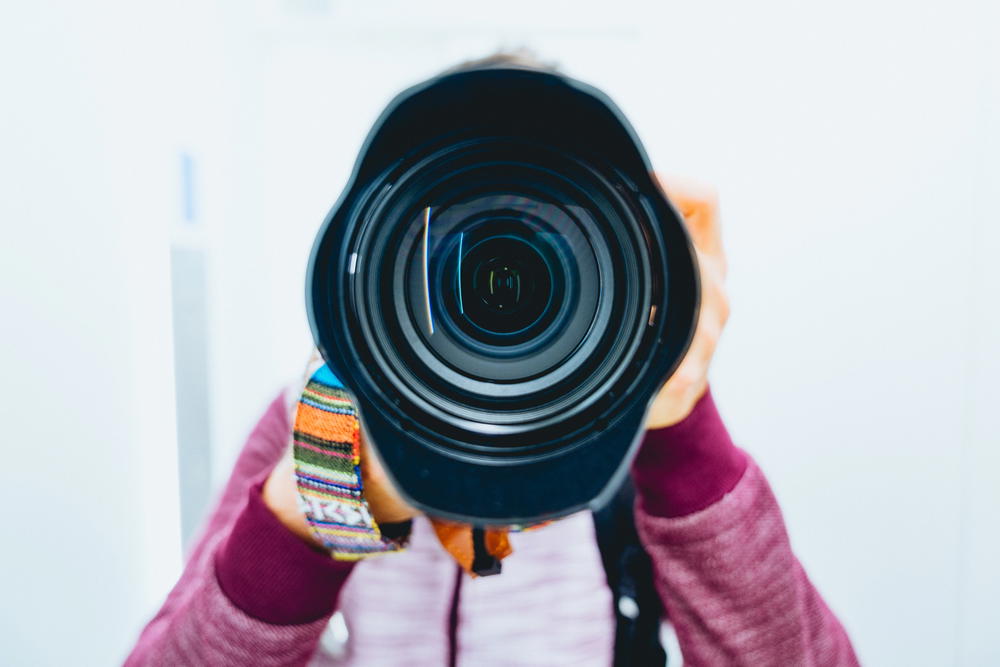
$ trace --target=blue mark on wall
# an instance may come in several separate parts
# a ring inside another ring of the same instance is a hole
[[[192,224],[196,224],[196,215],[194,189],[194,159],[188,152],[181,152],[180,157],[181,181],[181,209],[183,220],[187,223]]]

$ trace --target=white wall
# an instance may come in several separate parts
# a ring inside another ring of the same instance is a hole
[[[0,629],[16,657],[52,662],[76,651],[96,664],[127,649],[128,635],[151,603],[130,582],[148,579],[153,599],[164,591],[177,547],[176,498],[165,486],[156,510],[168,525],[153,550],[139,511],[108,492],[145,460],[171,457],[172,390],[146,401],[147,373],[170,382],[169,302],[166,254],[169,243],[201,247],[209,254],[213,476],[221,484],[251,423],[279,386],[299,373],[309,346],[302,296],[305,258],[317,225],[340,192],[361,141],[379,109],[398,89],[457,60],[502,46],[529,45],[573,74],[607,89],[631,117],[659,170],[715,184],[722,196],[734,312],[712,375],[715,392],[734,435],[764,466],[783,504],[794,544],[808,570],[847,626],[866,665],[983,665],[1000,663],[1000,641],[995,638],[999,551],[1000,455],[994,379],[1000,371],[998,182],[996,9],[986,0],[935,2],[750,3],[514,2],[472,16],[467,2],[230,1],[175,5],[150,18],[120,2],[101,19],[63,2],[56,12],[19,8],[17,18],[36,27],[6,46],[15,54],[32,54],[17,71],[18,117],[2,129],[17,151],[0,159],[10,178],[26,183],[4,207],[3,275],[5,380],[2,403],[19,424],[5,441],[4,498],[33,499],[37,516],[13,512],[18,532],[37,535],[38,516],[61,515],[67,490],[91,523],[71,525],[71,534],[39,538],[3,558],[4,571],[33,572],[38,561],[62,573],[43,588],[63,601],[60,614],[83,619],[77,646],[54,647],[32,616],[5,610]],[[177,225],[176,159],[182,149],[195,157],[200,222],[194,230]],[[61,374],[75,401],[59,396],[60,420],[33,398],[49,386],[40,370]],[[95,580],[116,603],[102,629],[92,628]],[[80,584],[57,548],[69,537],[86,547],[73,563],[93,579]],[[49,441],[73,443],[34,450],[17,443],[37,439],[41,422]],[[40,575],[13,581],[21,598],[38,586]],[[45,484],[24,474],[46,455]],[[69,162],[54,171],[38,145]],[[70,340],[72,355],[44,355]],[[141,498],[155,474],[135,485]],[[97,526],[106,540],[85,540]]]
[[[0,222],[3,232],[0,253],[0,409],[3,425],[0,452],[0,665],[117,664],[180,570],[173,370],[171,338],[168,229],[176,214],[175,78],[179,73],[166,39],[178,16],[130,9],[130,2],[22,4],[0,10]]]

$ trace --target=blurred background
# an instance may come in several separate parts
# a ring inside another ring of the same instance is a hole
[[[524,46],[610,93],[630,117],[660,173],[713,185],[721,196],[733,315],[713,369],[713,390],[735,439],[761,462],[780,498],[798,556],[853,638],[867,665],[1000,665],[1000,572],[1000,313],[1000,80],[999,9],[991,0],[847,0],[839,3],[761,2],[429,2],[337,0],[176,1],[165,4],[115,1],[5,3],[0,12],[0,219],[4,228],[0,253],[0,409],[4,418],[0,470],[0,663],[105,665],[119,663],[178,575],[184,549],[264,405],[301,372],[311,345],[302,303],[305,262],[316,227],[340,193],[370,122],[396,91],[459,60]]]

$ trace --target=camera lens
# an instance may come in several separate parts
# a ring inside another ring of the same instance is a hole
[[[530,521],[563,514],[591,503],[624,476],[629,452],[634,450],[649,401],[682,355],[693,331],[698,296],[695,263],[682,223],[649,174],[651,167],[627,122],[600,91],[561,77],[530,71],[499,69],[448,75],[406,91],[390,105],[368,137],[345,192],[328,217],[314,247],[307,281],[310,324],[323,356],[355,397],[368,435],[404,497],[429,514],[487,524]]]

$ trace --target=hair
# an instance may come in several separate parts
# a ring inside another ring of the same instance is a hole
[[[557,63],[543,60],[531,49],[524,47],[510,50],[501,49],[487,56],[463,61],[444,70],[441,74],[452,74],[475,69],[502,68],[514,68],[538,70],[557,74],[562,72]]]

